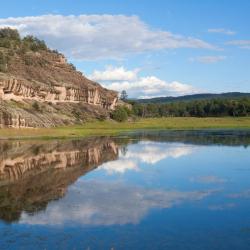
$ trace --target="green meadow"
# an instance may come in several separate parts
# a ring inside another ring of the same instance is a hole
[[[22,129],[6,128],[0,129],[0,139],[23,139],[38,138],[42,139],[69,138],[73,138],[104,135],[116,135],[120,133],[136,130],[160,130],[164,129],[173,130],[183,130],[206,129],[250,129],[250,117],[239,117],[235,118],[231,117],[215,118],[194,118],[190,117],[186,118],[176,117],[172,117],[168,118],[155,118],[139,119],[135,121],[117,122],[111,120],[107,121],[93,121],[80,125],[60,127],[50,128],[28,128]]]

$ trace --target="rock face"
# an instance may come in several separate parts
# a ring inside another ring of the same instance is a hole
[[[73,65],[68,63],[65,57],[56,51],[52,51],[44,45],[39,47],[40,42],[37,38],[22,39],[18,37],[18,33],[13,35],[13,31],[3,32],[0,28],[0,127],[48,127],[60,125],[80,123],[90,118],[108,117],[109,111],[114,109],[117,106],[118,96],[117,92],[105,89],[99,84],[88,79],[80,72],[76,71]],[[9,43],[6,43],[6,38]]]

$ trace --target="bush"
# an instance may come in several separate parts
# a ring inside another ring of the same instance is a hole
[[[40,109],[38,102],[35,101],[32,105],[33,108],[37,111],[41,110]]]
[[[74,64],[70,63],[69,62],[70,67],[74,70],[76,70],[76,68]]]
[[[128,115],[127,110],[123,107],[117,107],[116,110],[114,110],[111,114],[111,118],[119,122],[122,122],[128,119]]]
[[[18,40],[18,41],[20,40],[20,36],[17,30],[15,29],[7,28],[4,28],[0,29],[0,38],[7,38],[13,40]]]
[[[34,62],[32,57],[30,56],[26,56],[25,55],[24,60],[25,65],[32,65]]]
[[[0,72],[6,72],[7,68],[7,62],[8,64],[7,58],[3,52],[0,52]]]
[[[28,47],[31,50],[35,52],[41,50],[47,50],[47,47],[44,41],[37,38],[33,36],[27,35],[29,36],[24,37],[23,39],[23,43],[24,47]]]

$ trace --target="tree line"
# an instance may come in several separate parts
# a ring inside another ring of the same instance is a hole
[[[126,105],[121,105],[116,108],[111,114],[111,118],[117,121],[121,122],[126,120],[130,117],[134,118],[139,117],[145,118],[164,117],[222,117],[229,116],[233,117],[250,116],[250,97],[234,98],[224,98],[204,99],[200,100],[180,101],[164,103],[141,103],[140,101],[132,100],[127,99],[128,95],[127,95],[126,91],[122,91],[120,95],[120,100],[130,105],[131,109]]]
[[[240,98],[238,99],[217,99],[205,100],[182,102],[178,102],[163,104],[150,103],[146,104],[141,104],[135,101],[131,101],[130,103],[132,106],[132,113],[137,116],[142,117],[211,117],[234,116],[250,116],[250,98]]]

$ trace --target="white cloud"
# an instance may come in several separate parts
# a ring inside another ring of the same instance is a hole
[[[226,58],[226,56],[202,56],[198,57],[193,57],[189,59],[190,61],[194,62],[196,61],[202,63],[209,64],[214,63],[225,60]]]
[[[93,80],[101,82],[104,87],[118,91],[126,90],[130,98],[134,97],[145,98],[174,95],[172,96],[187,94],[198,93],[200,90],[188,84],[185,84],[177,81],[167,82],[162,80],[155,76],[146,76],[142,77],[138,75],[139,69],[127,70],[123,67],[117,67],[119,68],[109,66],[109,68],[107,68],[103,71],[95,71],[90,75],[88,77]]]
[[[129,170],[137,171],[139,170],[137,165],[135,161],[123,159],[119,159],[119,160],[114,161],[106,163],[105,163],[98,168],[98,170],[105,170],[108,174],[112,174],[117,173],[122,174]]]
[[[132,81],[137,79],[137,74],[139,71],[139,69],[129,70],[127,70],[123,67],[117,67],[109,66],[103,71],[94,70],[94,72],[88,77],[91,79],[95,81]]]
[[[214,28],[212,29],[208,29],[208,32],[211,33],[219,33],[227,35],[235,35],[236,33],[236,32],[229,29],[219,28]]]
[[[130,98],[132,97],[147,98],[165,96],[175,96],[187,94],[195,93],[199,92],[199,90],[192,86],[187,84],[181,83],[177,81],[169,82],[167,82],[158,78],[155,76],[149,76],[145,77],[140,77],[138,80],[134,81],[113,82],[108,84],[102,84],[106,87],[120,92],[123,90],[127,91]]]
[[[167,158],[171,157],[172,158],[177,158],[181,157],[186,156],[193,153],[194,149],[193,147],[189,146],[185,146],[177,145],[179,146],[164,143],[148,142],[145,144],[141,142],[139,143],[140,147],[133,148],[133,150],[130,150],[126,153],[125,158],[132,160],[133,158],[133,161],[138,160],[141,162],[149,164],[155,164],[160,161]]]
[[[138,53],[148,51],[166,49],[189,48],[217,49],[216,47],[202,40],[191,37],[187,37],[180,35],[174,34],[168,31],[155,29],[145,23],[136,16],[114,15],[81,15],[77,16],[73,15],[68,16],[58,15],[43,15],[41,16],[33,16],[13,18],[8,18],[0,19],[0,27],[9,27],[16,28],[24,35],[31,34],[39,37],[45,40],[51,48],[55,48],[63,52],[68,56],[75,59],[87,60],[106,59],[116,59],[121,58],[129,54]]]
[[[107,174],[123,174],[129,171],[140,171],[141,164],[148,164],[153,165],[157,163],[162,160],[169,158],[173,158],[175,159],[189,155],[193,153],[195,149],[193,146],[174,144],[169,144],[157,142],[146,141],[142,141],[135,145],[131,145],[128,149],[128,151],[124,154],[119,153],[119,159],[111,162],[105,163],[99,167],[98,166],[98,171],[103,170],[107,172]]]
[[[233,45],[238,47],[242,49],[250,49],[250,40],[232,40],[234,41],[230,41],[225,44],[229,45]]]
[[[23,212],[19,221],[20,224],[41,225],[63,225],[68,223],[84,225],[122,225],[130,223],[134,224],[139,223],[148,212],[152,209],[166,209],[185,202],[194,202],[205,198],[213,194],[217,190],[193,191],[165,190],[161,190],[138,187],[139,186],[131,186],[127,184],[118,182],[79,181],[77,184],[70,188],[66,196],[58,201],[49,203],[45,211],[43,211],[33,214]]]

